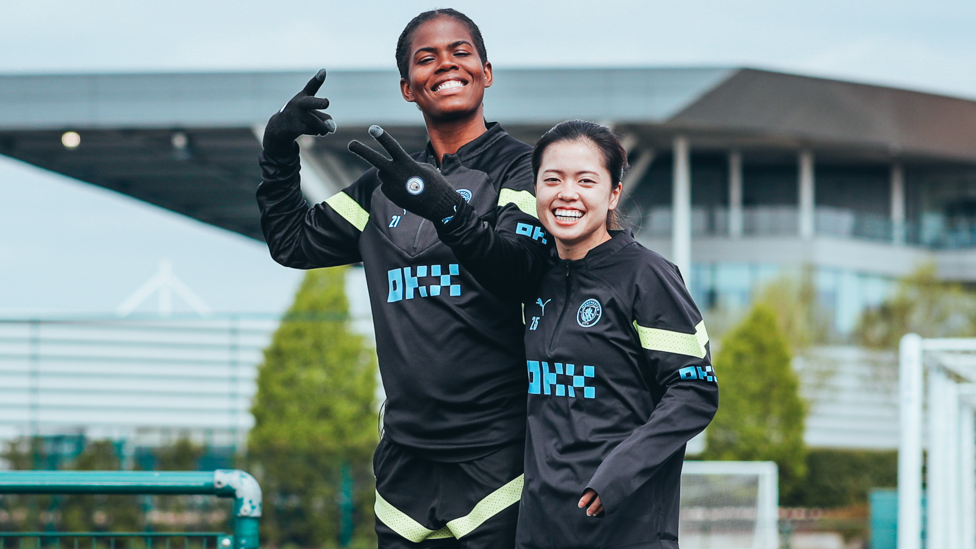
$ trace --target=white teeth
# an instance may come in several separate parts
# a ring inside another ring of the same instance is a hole
[[[566,218],[577,219],[583,217],[583,212],[576,210],[557,209],[555,212],[556,217],[562,218]]]
[[[460,87],[464,86],[460,81],[454,80],[450,80],[440,84],[434,88],[434,91],[438,91],[444,89],[448,89]]]

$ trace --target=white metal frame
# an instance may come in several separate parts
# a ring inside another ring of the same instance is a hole
[[[754,549],[775,549],[779,548],[778,529],[778,469],[775,462],[715,461],[687,461],[683,463],[682,475],[751,475],[758,477],[757,515],[755,540],[753,545]]]
[[[898,467],[898,549],[922,549],[923,404],[927,393],[928,415],[927,495],[927,511],[925,515],[926,546],[930,549],[976,549],[976,353],[976,339],[924,339],[915,334],[906,334],[900,342],[899,384],[901,433]],[[924,375],[926,368],[928,375],[927,392]]]

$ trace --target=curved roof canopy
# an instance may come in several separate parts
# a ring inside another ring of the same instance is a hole
[[[820,158],[831,154],[880,161],[976,163],[976,101],[883,87],[748,69],[714,68],[653,68],[645,69],[523,69],[495,71],[495,85],[485,94],[488,118],[500,121],[510,133],[530,143],[557,121],[578,117],[608,123],[643,146],[667,149],[675,133],[687,134],[695,148],[755,150],[813,148]],[[262,239],[253,190],[260,177],[256,162],[263,123],[312,76],[310,71],[273,73],[42,75],[0,76],[0,154],[119,192],[254,238]],[[344,150],[350,138],[364,139],[369,124],[384,124],[409,150],[422,147],[427,138],[418,111],[400,97],[396,71],[331,71],[321,93],[333,103],[329,110],[339,125],[338,135],[306,141],[302,156],[333,191],[347,184],[367,166]],[[77,148],[66,148],[61,135],[71,130],[82,137]]]

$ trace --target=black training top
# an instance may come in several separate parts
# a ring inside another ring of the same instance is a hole
[[[677,547],[680,475],[686,443],[708,425],[718,405],[718,387],[710,363],[708,339],[702,318],[674,265],[636,242],[628,232],[618,232],[578,261],[559,261],[549,270],[525,307],[527,369],[529,376],[528,426],[525,480],[517,546],[527,548]],[[589,517],[576,505],[586,488],[595,489],[605,509],[605,517]]]
[[[718,387],[710,362],[708,338],[702,318],[674,264],[642,246],[627,232],[615,232],[610,240],[590,250],[581,261],[553,260],[543,278],[532,282],[509,276],[508,294],[525,299],[525,338],[529,393],[525,475],[516,546],[527,549],[639,547],[677,547],[680,476],[686,443],[706,427],[718,407]],[[515,269],[487,247],[477,248],[490,237],[484,227],[469,221],[443,237],[474,272],[501,285]],[[606,515],[590,518],[576,505],[587,487],[598,492]]]
[[[483,287],[440,240],[437,231],[449,231],[458,223],[477,224],[486,234],[481,240],[495,256],[508,258],[523,277],[538,278],[550,253],[535,215],[534,187],[530,163],[531,147],[509,136],[496,122],[485,133],[442,160],[441,173],[466,200],[450,224],[435,230],[433,224],[396,206],[382,192],[376,169],[370,169],[358,181],[319,205],[308,207],[299,188],[299,157],[281,160],[262,154],[263,181],[257,192],[263,230],[274,259],[285,266],[307,269],[362,262],[366,273],[376,337],[379,366],[387,398],[384,416],[385,436],[436,460],[459,461],[483,456],[503,444],[525,437],[525,387],[523,333],[520,302],[496,297]],[[411,155],[420,162],[436,165],[436,158],[429,144],[426,151]]]

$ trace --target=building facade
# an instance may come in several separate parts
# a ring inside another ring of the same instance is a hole
[[[530,144],[555,123],[574,117],[609,124],[622,138],[632,166],[624,181],[624,208],[639,240],[677,264],[703,310],[745,308],[764,283],[784,273],[809,273],[815,285],[818,303],[829,315],[831,330],[841,342],[850,336],[862,311],[889,297],[896,280],[924,264],[933,262],[941,279],[976,284],[976,101],[870,85],[741,68],[653,68],[645,69],[498,69],[485,98],[485,115]],[[309,73],[254,73],[0,76],[0,153],[93,184],[103,186],[254,238],[261,238],[252,192],[257,175],[255,163],[266,118],[307,81]],[[302,140],[303,190],[310,201],[319,202],[352,182],[367,166],[345,150],[349,139],[363,139],[370,124],[381,124],[411,150],[421,149],[427,139],[420,115],[400,97],[396,71],[332,71],[320,95],[329,96],[339,129],[336,135]],[[860,438],[855,434],[829,436],[835,424],[826,421],[823,432],[807,433],[815,445],[849,446]],[[855,355],[839,351],[844,368],[857,368]],[[892,402],[876,405],[877,417],[890,419]],[[68,131],[80,135],[81,146],[62,140]],[[858,389],[840,387],[834,394],[858,395]],[[889,444],[872,439],[869,448]]]

